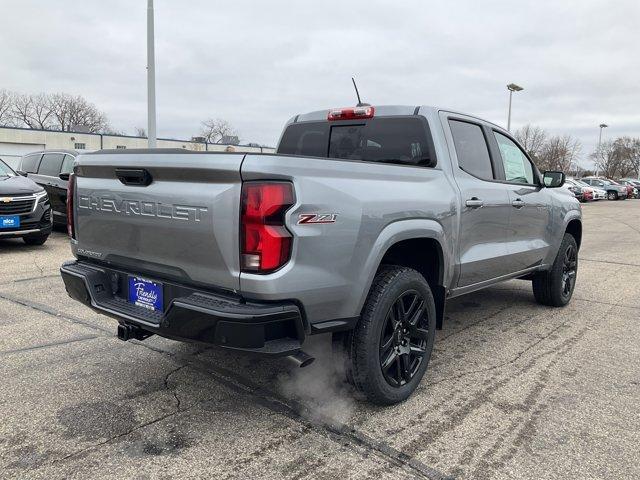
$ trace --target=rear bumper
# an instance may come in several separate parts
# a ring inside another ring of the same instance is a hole
[[[227,348],[275,356],[290,355],[300,350],[305,334],[300,309],[294,303],[248,303],[237,297],[226,296],[169,282],[164,282],[165,311],[151,311],[128,302],[128,276],[136,274],[76,261],[62,264],[61,273],[69,297],[81,302],[99,312],[115,318],[123,325],[133,326],[150,333],[177,340],[216,345]]]

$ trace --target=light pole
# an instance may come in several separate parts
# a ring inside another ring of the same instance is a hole
[[[507,89],[509,90],[509,102],[508,117],[508,121],[507,130],[510,131],[511,117],[512,98],[513,92],[518,92],[523,90],[523,88],[513,83],[507,85]]]
[[[608,127],[608,125],[603,123],[599,125],[599,137],[596,155],[596,159],[597,159],[597,155],[600,155],[602,136],[603,129]],[[599,172],[598,164],[596,162],[596,176],[598,176]]]
[[[148,148],[154,148],[157,146],[156,131],[156,109],[155,86],[155,65],[154,42],[154,11],[153,0],[148,0],[147,15],[147,76],[148,98]]]

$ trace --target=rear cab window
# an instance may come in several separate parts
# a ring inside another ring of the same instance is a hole
[[[418,166],[435,166],[435,157],[426,120],[418,116],[414,117],[380,117],[362,121],[310,122],[295,123],[286,127],[276,153],[283,154],[323,157],[359,161],[400,164]]]

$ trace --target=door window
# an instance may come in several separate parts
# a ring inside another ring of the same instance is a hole
[[[534,177],[533,167],[530,161],[518,146],[509,138],[499,133],[494,131],[494,134],[498,144],[504,168],[506,181],[516,183],[531,184],[535,184]]]
[[[38,169],[39,164],[42,154],[31,154],[33,155],[28,155],[22,158],[20,170],[29,173],[36,173]]]
[[[75,159],[73,156],[69,155],[65,155],[64,161],[63,161],[60,173],[71,173],[73,169],[73,164]]]
[[[65,155],[63,154],[45,154],[42,159],[38,172],[39,175],[54,176],[58,176],[60,172],[63,160]]]
[[[479,125],[462,121],[450,120],[449,122],[453,138],[459,166],[462,170],[472,175],[482,179],[491,180],[495,178],[487,144],[482,129]]]

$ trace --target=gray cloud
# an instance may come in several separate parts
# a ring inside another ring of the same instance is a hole
[[[526,88],[514,97],[513,127],[534,123],[554,133],[570,133],[581,139],[585,157],[596,143],[599,122],[611,124],[607,136],[640,135],[640,58],[638,54],[640,3],[635,0],[610,2],[590,0],[570,1],[379,1],[249,1],[221,2],[156,0],[156,32],[158,129],[161,137],[187,137],[199,130],[199,122],[208,117],[223,117],[235,124],[245,140],[274,144],[286,119],[298,112],[354,104],[350,75],[356,75],[362,95],[371,103],[429,104],[455,108],[505,125],[507,104],[506,83],[515,82]],[[127,131],[146,123],[145,1],[15,0],[2,2],[4,22],[0,34],[0,87],[27,92],[60,91],[82,94],[106,111],[114,127]]]

